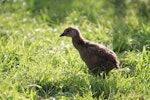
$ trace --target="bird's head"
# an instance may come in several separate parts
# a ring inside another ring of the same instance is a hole
[[[72,37],[72,38],[78,35],[79,35],[80,32],[78,31],[80,30],[74,27],[67,27],[64,31],[60,36],[60,37],[65,36]]]

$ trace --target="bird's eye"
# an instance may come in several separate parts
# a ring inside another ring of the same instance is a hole
[[[65,31],[68,32],[70,32],[70,30]]]

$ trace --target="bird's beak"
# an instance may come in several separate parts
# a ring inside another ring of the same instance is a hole
[[[65,36],[65,33],[62,33],[60,36],[60,37]]]

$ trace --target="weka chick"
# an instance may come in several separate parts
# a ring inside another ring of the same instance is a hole
[[[72,38],[72,42],[74,46],[79,52],[80,55],[82,59],[86,64],[90,71],[95,75],[100,75],[100,73],[105,72],[106,74],[107,75],[109,71],[110,71],[114,68],[119,69],[119,62],[115,53],[107,48],[105,46],[94,43],[87,40],[83,38],[78,29],[74,27],[69,27],[64,30],[64,31],[60,36],[60,37],[65,36],[71,37]]]

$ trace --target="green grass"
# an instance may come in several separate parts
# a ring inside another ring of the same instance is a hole
[[[65,0],[61,1],[55,0],[3,0],[6,2],[0,3],[0,100],[27,100],[25,99],[33,100],[53,99],[60,100],[95,100],[97,99],[102,100],[106,99],[111,100],[146,100],[150,99],[150,29],[149,24],[150,26],[150,5],[147,0],[130,1],[128,0],[124,1],[114,0],[109,1],[103,0],[99,1],[89,0],[82,1],[76,0]],[[80,58],[79,53],[73,48],[70,38],[60,38],[59,36],[63,31],[65,27],[74,25],[79,27],[84,37],[92,41],[105,45],[116,52],[120,61],[120,65],[124,70],[120,72],[116,72],[114,69],[110,74],[105,80],[98,77],[93,77],[88,71],[85,64]],[[130,71],[126,70],[130,68]]]

